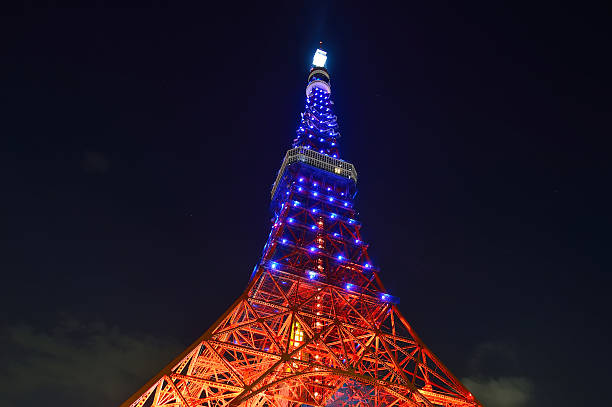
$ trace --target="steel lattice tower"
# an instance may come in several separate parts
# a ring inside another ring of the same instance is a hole
[[[339,158],[337,121],[334,115],[329,73],[325,68],[326,52],[317,49],[306,87],[306,106],[291,149],[287,152],[272,188],[273,225],[260,262],[254,270],[246,290],[203,335],[124,403],[121,407],[152,406],[322,406],[482,406],[424,344],[397,308],[398,299],[387,294],[367,251],[368,246],[362,239],[353,201],[356,191],[357,173],[353,165]]]

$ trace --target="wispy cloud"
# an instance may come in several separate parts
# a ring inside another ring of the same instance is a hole
[[[522,407],[528,405],[533,396],[534,385],[531,379],[521,374],[520,360],[516,347],[509,343],[495,342],[485,342],[476,347],[469,361],[469,368],[473,375],[462,379],[463,384],[487,407]]]
[[[184,345],[171,338],[158,338],[147,335],[123,332],[116,328],[100,322],[84,322],[71,318],[63,317],[52,329],[38,329],[29,324],[12,325],[0,330],[0,359],[4,362],[0,371],[0,400],[3,407],[13,407],[43,403],[48,407],[72,405],[85,405],[91,407],[118,405],[156,373],[170,360],[184,349]],[[504,344],[486,343],[477,347],[471,358],[471,375],[461,380],[486,407],[524,407],[532,399],[533,383],[529,378],[519,375],[513,375],[505,369],[514,363],[516,356],[512,347]]]
[[[86,172],[101,174],[106,173],[110,170],[110,161],[108,157],[102,153],[98,152],[90,152],[85,152],[82,161],[82,166]]]
[[[150,336],[126,333],[102,323],[85,323],[65,317],[53,329],[39,330],[28,324],[10,326],[0,331],[0,358],[3,362],[0,378],[0,392],[3,406],[8,407],[43,404],[48,407],[71,405],[106,406],[119,404],[185,347],[171,338],[154,338]]]
[[[525,377],[501,377],[497,378],[465,378],[462,380],[465,386],[487,407],[520,407],[525,405],[530,400],[533,389],[533,385],[530,380]]]

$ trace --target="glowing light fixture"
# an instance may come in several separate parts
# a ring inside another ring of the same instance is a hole
[[[317,49],[314,55],[313,60],[313,66],[322,67],[324,67],[326,62],[327,57],[327,53],[321,49]]]

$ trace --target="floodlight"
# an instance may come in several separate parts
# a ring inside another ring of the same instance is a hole
[[[313,60],[313,66],[320,67],[324,67],[326,62],[327,57],[326,52],[320,49],[317,49],[314,55]]]

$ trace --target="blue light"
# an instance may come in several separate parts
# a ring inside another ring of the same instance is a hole
[[[367,263],[363,266],[368,269],[371,268],[371,264]]]
[[[276,269],[278,265],[277,263],[273,262],[271,264],[271,268],[274,269]]]
[[[312,230],[316,230],[317,228],[317,226],[316,225],[312,225],[311,228]]]
[[[313,186],[316,187],[318,186],[318,183],[314,182],[316,183],[313,183]]]
[[[331,191],[331,187],[329,187],[328,186],[327,191]]]
[[[334,201],[334,198],[333,197],[329,197],[329,201],[332,202]]]
[[[291,223],[295,222],[294,221],[294,219],[292,218],[288,218],[288,222]]]
[[[353,284],[349,283],[348,282],[345,286],[346,290],[350,291],[351,290],[353,289]]]
[[[335,237],[339,237],[339,234],[338,233],[334,233],[334,234]]]
[[[334,219],[337,217],[337,214],[333,213],[331,213],[331,218]]]
[[[323,142],[325,140],[322,138],[320,138],[320,142]]]
[[[348,205],[347,201],[346,203],[345,201],[344,206],[347,207]]]
[[[352,219],[347,220],[349,221],[349,224],[353,224],[355,221]]]
[[[310,247],[310,252],[315,252],[316,250],[316,248],[314,247]]]
[[[312,211],[313,213],[317,213],[318,209],[317,211],[317,208],[313,208]]]
[[[313,192],[313,193],[314,196],[318,196],[318,193],[317,192]]]
[[[360,244],[361,241],[359,239],[355,239],[355,243],[358,244]]]
[[[299,182],[303,182],[304,180],[303,176],[302,178],[299,178]]]
[[[313,271],[308,271],[308,275],[311,280],[316,278],[317,275],[318,274]]]
[[[282,243],[285,244],[287,243],[287,239],[282,239]]]
[[[342,255],[338,255],[337,258],[338,260],[342,261],[344,259]]]

